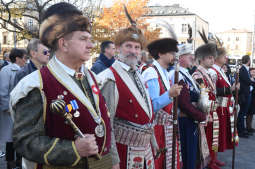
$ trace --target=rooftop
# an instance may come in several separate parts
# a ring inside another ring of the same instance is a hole
[[[172,4],[174,5],[166,6],[162,6],[158,5],[152,6],[148,6],[149,10],[150,9],[147,15],[145,16],[170,16],[187,15],[196,15],[188,10],[188,9],[182,7],[181,8],[179,4]]]
[[[221,32],[218,33],[251,33],[253,32],[246,29],[240,29],[232,28],[232,29]]]

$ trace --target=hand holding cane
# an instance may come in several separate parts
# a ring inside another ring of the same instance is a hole
[[[51,111],[60,115],[65,118],[66,121],[71,127],[74,131],[76,135],[82,138],[84,138],[85,137],[83,133],[81,131],[73,121],[72,118],[72,114],[66,112],[65,109],[66,105],[65,101],[61,99],[59,99],[52,101],[52,103],[50,105],[50,109]],[[101,159],[101,157],[97,152],[96,157],[97,159]]]

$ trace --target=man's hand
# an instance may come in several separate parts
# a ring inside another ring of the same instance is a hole
[[[175,84],[172,86],[171,87],[169,91],[169,96],[172,97],[176,97],[180,95],[180,91],[182,90],[182,86],[180,85]]]
[[[96,143],[96,139],[94,135],[92,134],[85,134],[85,137],[83,138],[78,137],[75,141],[74,143],[75,143],[76,148],[78,152],[81,157],[86,157],[97,154],[98,152],[98,147]]]
[[[119,164],[114,164],[116,165],[113,165],[112,169],[120,169],[120,168]]]
[[[236,84],[235,82],[231,88],[232,92],[233,91],[237,88],[239,91],[240,87],[240,82],[239,82]]]
[[[213,118],[209,113],[207,117],[207,122],[213,122]]]

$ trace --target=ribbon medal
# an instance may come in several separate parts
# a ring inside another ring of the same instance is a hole
[[[75,112],[73,115],[75,116],[73,117],[79,117],[80,116],[80,112],[78,111],[79,107],[76,100],[72,100],[71,102],[70,100],[70,104],[66,105],[66,112],[70,113],[73,109]]]

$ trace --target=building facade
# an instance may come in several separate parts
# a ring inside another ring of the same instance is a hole
[[[224,46],[227,50],[228,51],[228,55],[233,56],[240,56],[240,57],[246,54],[249,54],[249,56],[252,52],[252,32],[244,29],[232,29],[223,32],[217,33],[217,35],[222,41]]]
[[[160,37],[165,37],[169,36],[168,30],[161,26],[162,20],[168,22],[176,33],[178,40],[179,43],[187,43],[187,39],[189,38],[188,29],[188,24],[192,28],[193,48],[194,49],[203,44],[203,42],[198,32],[199,31],[205,30],[206,35],[208,35],[209,29],[209,25],[207,21],[206,21],[196,14],[191,12],[187,9],[183,8],[178,4],[173,4],[175,5],[167,6],[149,6],[149,12],[144,16],[153,28],[154,27],[160,27],[161,29],[161,33]]]

